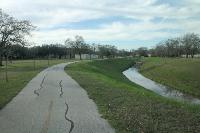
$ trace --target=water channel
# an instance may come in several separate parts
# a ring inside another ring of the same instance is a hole
[[[139,70],[137,68],[131,67],[123,72],[123,73],[128,79],[136,84],[140,85],[141,86],[158,94],[165,97],[175,99],[181,101],[187,102],[195,104],[200,104],[200,99],[195,98],[189,95],[184,94],[176,90],[170,88],[161,84],[155,82],[150,79],[149,79],[145,77],[137,71]]]

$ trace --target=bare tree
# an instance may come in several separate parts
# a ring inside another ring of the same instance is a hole
[[[69,53],[69,58],[72,59],[72,55],[74,50],[74,41],[73,41],[69,38],[67,38],[65,42],[65,45],[67,49],[67,53]]]
[[[173,38],[166,40],[164,43],[164,44],[166,48],[166,52],[168,57],[175,57],[179,56],[179,42],[178,38]]]
[[[199,50],[200,46],[200,39],[198,35],[197,34],[193,34],[192,40],[191,44],[192,42],[191,55],[192,59],[196,53],[197,54]]]
[[[95,54],[96,46],[96,44],[94,43],[90,46],[89,47],[90,61],[92,58],[92,54]]]
[[[9,46],[17,44],[24,45],[26,44],[25,35],[30,35],[30,31],[34,29],[35,27],[28,21],[24,20],[20,21],[12,17],[5,13],[0,10],[0,65],[2,65],[2,61],[3,51],[5,51],[6,55],[6,60],[8,56],[8,52]]]
[[[191,54],[192,59],[194,56],[198,51],[200,47],[200,39],[198,35],[193,33],[189,33],[184,36],[183,37],[183,41],[182,39],[184,49],[185,49],[187,59],[189,54],[190,56]]]
[[[86,45],[82,36],[76,35],[75,38],[75,44],[74,42],[73,46],[75,50],[79,55],[80,56],[80,60],[82,60],[82,57],[81,57],[83,49],[84,49]]]
[[[160,41],[159,45],[158,43],[155,49],[155,54],[160,57],[166,57],[167,55],[167,51],[165,46],[162,41],[161,43]]]
[[[159,43],[155,48],[154,51],[155,55],[163,57],[180,57],[180,56],[185,54],[187,59],[190,55],[193,58],[195,54],[197,54],[199,52],[200,46],[200,40],[199,35],[192,33],[188,33],[183,36],[178,38],[174,38],[168,39]]]
[[[139,47],[141,48],[138,48],[137,52],[139,55],[140,56],[148,57],[148,48],[144,47]]]
[[[184,35],[182,39],[182,43],[184,47],[184,51],[186,55],[186,58],[188,58],[191,50],[190,35],[191,34],[188,34]]]
[[[98,50],[99,56],[103,59],[105,55],[107,58],[114,58],[116,55],[118,51],[116,47],[112,45],[98,45]]]

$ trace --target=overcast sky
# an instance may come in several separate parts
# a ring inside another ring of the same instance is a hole
[[[37,27],[37,31],[33,32],[31,40],[38,44],[49,43],[63,43],[66,38],[75,36],[76,35],[82,35],[88,43],[98,43],[115,45],[121,49],[123,48],[128,49],[137,48],[142,46],[151,47],[162,40],[170,37],[174,37],[185,34],[187,32],[191,32],[200,33],[200,0],[0,0],[0,7],[5,12],[19,19],[24,19],[29,20]]]

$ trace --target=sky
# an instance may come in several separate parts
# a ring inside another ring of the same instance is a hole
[[[31,21],[33,25],[37,26],[36,30],[32,32],[32,36],[28,38],[32,42],[34,42],[38,45],[54,43],[59,43],[64,44],[64,42],[68,37],[72,38],[76,35],[82,35],[87,43],[108,44],[114,45],[121,49],[135,49],[143,46],[151,48],[159,42],[168,38],[180,36],[192,32],[200,34],[200,0],[0,0],[0,8],[5,12],[18,19]]]

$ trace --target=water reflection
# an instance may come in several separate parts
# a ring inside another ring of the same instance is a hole
[[[171,89],[165,86],[155,82],[145,77],[141,74],[140,74],[136,68],[130,68],[122,73],[131,81],[141,86],[158,94],[162,96],[175,99],[180,100],[187,102],[196,104],[200,104],[200,99],[195,98],[191,96],[184,94],[176,90]]]

